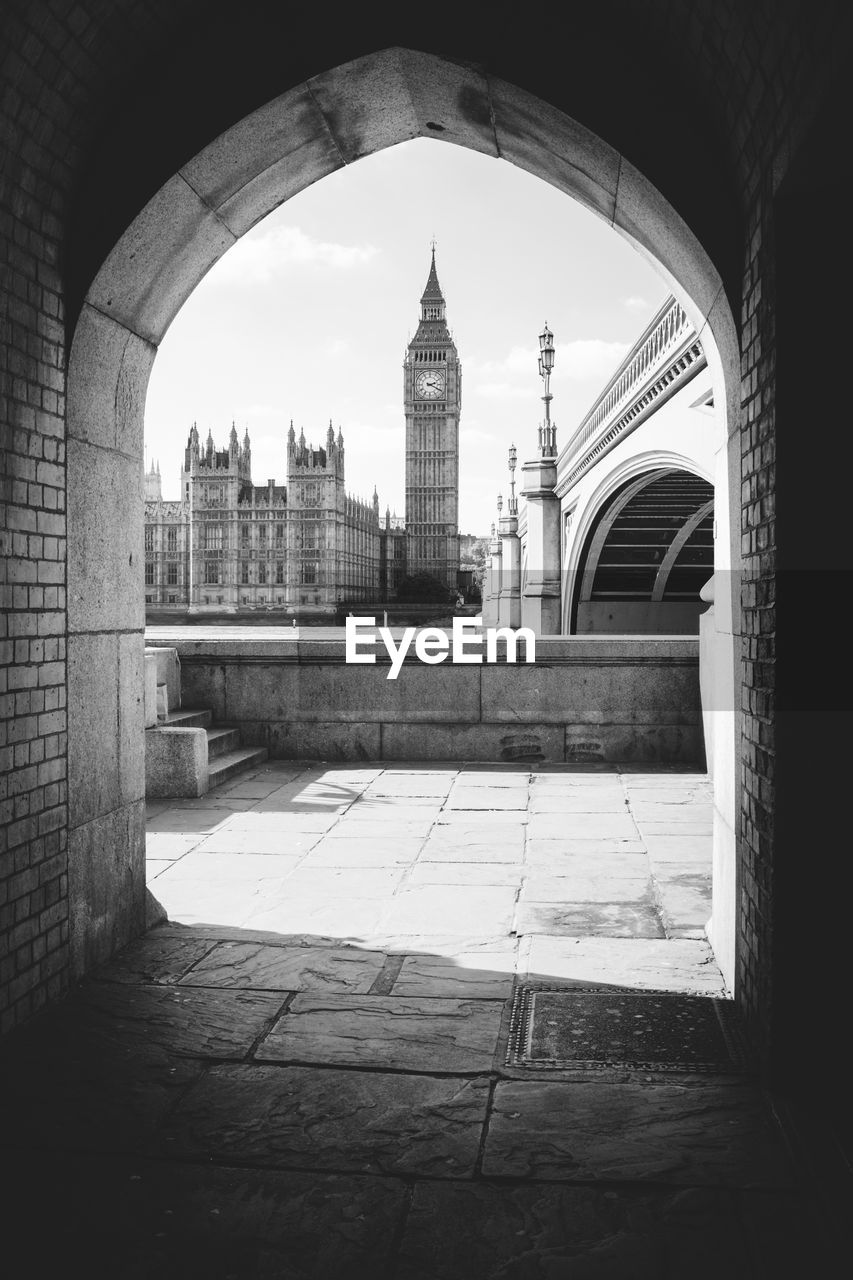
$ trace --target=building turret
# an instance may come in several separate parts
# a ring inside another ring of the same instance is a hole
[[[239,444],[235,425],[232,419],[232,425],[229,437],[229,457],[231,465],[235,465],[238,459],[239,453]]]
[[[145,478],[145,502],[162,501],[162,493],[161,478],[159,466],[152,461],[151,467]]]

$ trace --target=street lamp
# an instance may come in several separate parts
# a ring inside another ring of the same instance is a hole
[[[510,516],[516,516],[518,512],[518,506],[517,499],[515,495],[515,482],[514,475],[517,463],[517,451],[516,447],[513,443],[509,449],[510,492],[508,504],[508,508]]]
[[[549,377],[554,364],[555,349],[553,343],[553,334],[546,325],[539,337],[540,354],[538,362],[539,372],[544,381],[545,393],[542,397],[545,405],[545,420],[539,428],[539,450],[542,457],[556,457],[556,426],[550,422],[550,403],[552,398],[549,388]]]

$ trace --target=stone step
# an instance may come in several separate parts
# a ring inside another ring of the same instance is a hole
[[[268,758],[268,752],[266,748],[241,748],[241,749],[229,751],[215,758],[210,762],[209,773],[209,790],[229,780],[235,775],[254,765],[263,763]]]
[[[239,729],[218,723],[207,728],[208,758],[212,760],[226,753],[240,748],[241,742]]]
[[[183,708],[168,713],[164,720],[159,722],[159,727],[178,727],[182,728],[199,727],[207,729],[213,723],[213,712],[209,709],[201,709]]]

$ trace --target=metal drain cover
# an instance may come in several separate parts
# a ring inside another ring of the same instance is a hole
[[[546,988],[522,984],[516,989],[506,1063],[512,1065],[548,1069],[606,1066],[622,1066],[660,1071],[739,1072],[748,1070],[748,1056],[732,1002],[705,997],[609,988]]]

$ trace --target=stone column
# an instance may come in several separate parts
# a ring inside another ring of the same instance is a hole
[[[520,585],[521,574],[520,557],[520,544],[517,515],[511,514],[499,520],[499,534],[501,546],[501,561],[499,582],[498,615],[498,626],[517,628],[521,625],[521,608]]]
[[[531,628],[535,635],[561,634],[560,536],[560,501],[555,491],[557,479],[556,457],[544,456],[522,464],[523,482],[522,492],[527,504],[527,573],[521,609],[521,625]]]
[[[502,550],[501,540],[492,524],[492,535],[489,542],[489,556],[488,565],[484,574],[483,607],[482,614],[484,627],[492,627],[497,625],[499,612],[499,597],[501,578]]]

